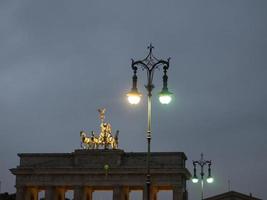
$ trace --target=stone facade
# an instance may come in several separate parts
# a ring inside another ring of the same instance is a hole
[[[38,200],[38,191],[45,191],[45,199],[50,200],[61,200],[65,199],[65,192],[69,190],[74,190],[74,200],[93,200],[93,191],[102,190],[113,190],[113,200],[128,200],[130,191],[137,190],[145,191],[146,167],[146,153],[127,153],[122,150],[76,150],[72,153],[39,153],[17,154],[20,158],[20,165],[10,170],[16,176],[17,200]],[[187,200],[186,180],[190,178],[190,172],[185,168],[186,157],[184,153],[176,152],[159,152],[157,153],[151,153],[151,178],[152,182],[151,191],[151,200],[157,200],[157,191],[164,190],[173,190],[173,200]]]

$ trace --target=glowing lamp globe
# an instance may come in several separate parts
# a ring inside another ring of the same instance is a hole
[[[166,91],[162,90],[164,91],[160,92],[159,96],[159,100],[161,104],[169,104],[171,102],[172,98],[172,93],[168,91]]]
[[[141,94],[137,91],[132,91],[128,93],[127,96],[129,103],[135,105],[139,103],[141,99]]]
[[[197,177],[193,177],[192,180],[193,183],[198,183],[198,178]]]
[[[171,101],[171,96],[160,96],[159,99],[160,103],[163,104],[169,104]]]
[[[211,176],[207,178],[207,183],[213,183],[214,181],[213,176],[212,178]]]

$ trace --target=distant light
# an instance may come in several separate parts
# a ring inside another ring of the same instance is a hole
[[[213,183],[214,182],[214,178],[210,176],[210,177],[207,178],[207,183]]]
[[[109,169],[109,165],[107,164],[105,164],[104,167],[105,170],[108,170]]]
[[[198,178],[197,177],[193,177],[192,180],[193,183],[198,183]]]
[[[141,99],[141,94],[139,92],[135,91],[132,91],[127,94],[127,95],[129,103],[135,105],[139,103]]]

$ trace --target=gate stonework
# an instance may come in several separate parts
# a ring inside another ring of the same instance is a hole
[[[94,150],[76,150],[72,153],[29,153],[17,154],[20,158],[20,165],[10,170],[16,177],[16,187],[17,191],[16,196],[16,200],[38,200],[38,191],[45,191],[45,199],[50,200],[65,200],[65,191],[74,190],[74,200],[93,200],[93,191],[102,190],[113,190],[113,200],[128,200],[130,192],[134,190],[142,190],[144,195],[146,174],[146,153],[128,153],[118,149],[114,150],[92,149]],[[157,191],[164,190],[172,190],[173,194],[173,200],[187,200],[186,180],[190,179],[191,173],[185,168],[186,157],[184,153],[180,152],[156,152],[151,154],[151,177],[152,181],[151,194],[151,200],[157,200]]]

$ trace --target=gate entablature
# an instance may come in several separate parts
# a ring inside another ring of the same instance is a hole
[[[63,169],[61,168],[73,167],[73,169],[78,168],[100,168],[106,164],[109,164],[113,169],[120,168],[124,169],[131,168],[146,169],[146,152],[131,152],[129,153],[119,149],[115,150],[79,150],[74,151],[73,153],[21,153],[17,155],[20,157],[20,165],[14,169],[27,168],[53,168],[57,169],[58,168]],[[184,153],[180,152],[153,152],[151,156],[151,163],[152,169],[163,169],[167,168],[172,169],[185,169],[185,163],[187,158]]]

